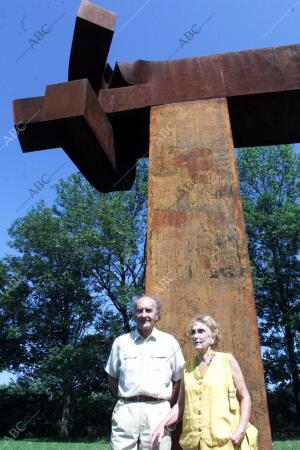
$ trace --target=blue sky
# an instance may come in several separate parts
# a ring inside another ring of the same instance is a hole
[[[0,54],[1,79],[0,88],[0,211],[0,258],[9,252],[7,229],[17,217],[23,216],[36,202],[44,199],[49,205],[54,197],[53,185],[61,178],[66,178],[77,169],[61,149],[23,154],[19,144],[13,133],[12,99],[44,95],[45,85],[66,81],[67,77],[68,63],[75,19],[80,0],[11,0],[7,2],[0,0],[0,37],[2,50]],[[164,60],[174,54],[172,59],[182,58],[249,49],[294,44],[299,43],[300,0],[152,0],[94,0],[95,3],[117,13],[116,30],[109,57],[109,63],[113,66],[116,61],[130,62],[138,59],[155,60]],[[201,32],[192,40],[181,48],[180,41],[191,28],[204,23]],[[50,27],[51,31],[43,36],[31,49],[30,40],[42,35],[42,31]],[[44,187],[36,194],[38,183]]]

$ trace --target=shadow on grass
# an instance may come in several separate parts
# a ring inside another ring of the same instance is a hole
[[[300,432],[294,432],[292,433],[277,433],[272,436],[273,440],[273,442],[278,442],[293,441],[300,442]]]

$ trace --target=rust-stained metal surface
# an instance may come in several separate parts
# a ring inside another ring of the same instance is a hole
[[[119,69],[125,81],[132,86],[103,90],[99,94],[100,103],[106,112],[114,112],[162,104],[200,99],[236,96],[294,90],[300,88],[300,45],[293,45],[274,48],[258,49],[177,60],[159,61],[137,61],[131,64],[119,64]]]
[[[149,160],[149,196],[146,293],[161,297],[164,306],[162,318],[159,327],[175,335],[183,347],[186,358],[191,357],[192,349],[186,335],[188,320],[197,313],[209,313],[219,321],[221,332],[221,350],[234,353],[240,364],[253,401],[252,420],[259,430],[260,436],[259,450],[268,450],[272,448],[256,314],[247,245],[228,109],[226,98],[182,103],[156,107],[152,108]]]

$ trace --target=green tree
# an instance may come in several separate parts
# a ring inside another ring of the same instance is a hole
[[[22,285],[27,286],[27,294],[23,301],[25,315],[21,318],[15,318],[19,325],[26,328],[23,338],[25,342],[24,353],[24,358],[19,367],[20,372],[45,389],[61,393],[62,411],[60,426],[60,433],[63,437],[68,435],[69,410],[77,374],[74,369],[77,354],[81,347],[83,339],[89,329],[93,324],[98,307],[96,299],[90,294],[82,278],[83,266],[80,260],[69,259],[70,252],[73,248],[72,235],[65,230],[63,222],[53,214],[52,210],[40,204],[27,214],[24,218],[17,220],[10,230],[10,234],[13,239],[11,243],[21,255],[8,258],[7,262],[10,266],[10,270],[18,281],[22,276]],[[10,303],[12,311],[16,311],[14,303],[19,299],[18,292],[21,285],[17,284],[4,295]]]
[[[253,266],[253,271],[261,340],[264,347],[264,363],[266,378],[269,388],[278,392],[292,388],[294,405],[296,412],[296,418],[295,423],[300,423],[299,383],[299,300],[300,294],[299,277],[300,265],[299,256],[300,234],[300,207],[299,203],[300,185],[299,179],[300,157],[294,150],[292,146],[285,146],[249,148],[239,150],[237,156],[244,213],[249,243],[250,258]]]
[[[9,286],[1,297],[0,310],[5,332],[11,332],[14,323],[20,336],[22,353],[19,359],[14,358],[15,366],[20,374],[19,385],[26,385],[37,392],[46,392],[49,397],[54,396],[61,402],[60,434],[65,437],[69,434],[72,400],[85,392],[87,396],[93,392],[107,390],[103,365],[106,360],[112,338],[123,330],[130,330],[130,318],[128,303],[133,294],[138,294],[143,290],[145,270],[144,260],[146,229],[145,225],[146,209],[146,165],[142,163],[135,185],[130,192],[103,194],[98,193],[79,175],[73,175],[66,181],[61,181],[57,187],[57,197],[51,209],[40,203],[12,225],[9,231],[11,239],[10,245],[18,255],[7,257],[2,263],[0,275]],[[3,347],[8,338],[4,334]],[[11,367],[6,356],[6,367]]]
[[[145,276],[147,200],[147,165],[146,160],[141,160],[135,184],[130,192],[116,192],[105,194],[100,194],[79,175],[71,176],[67,182],[62,181],[57,188],[59,194],[54,210],[57,215],[74,234],[75,243],[77,250],[75,255],[85,262],[85,277],[91,285],[93,290],[102,300],[102,311],[116,312],[125,333],[130,331],[130,314],[127,301],[144,290]]]
[[[24,350],[26,338],[26,325],[24,303],[27,293],[26,285],[19,280],[15,279],[12,273],[10,273],[9,267],[4,261],[0,261],[0,371],[6,370],[13,370],[18,367],[20,363],[24,358]],[[14,290],[15,296],[10,295]]]

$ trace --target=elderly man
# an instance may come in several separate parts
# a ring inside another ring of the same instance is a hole
[[[149,449],[151,434],[170,409],[170,404],[173,404],[176,400],[180,384],[184,359],[178,343],[174,337],[155,328],[155,323],[160,317],[161,304],[158,300],[144,295],[133,302],[133,312],[137,327],[130,333],[120,336],[114,341],[106,368],[109,386],[112,392],[118,395],[119,399],[113,411],[112,420],[111,450],[137,449],[144,450]],[[158,446],[159,450],[169,450],[171,446],[170,436],[166,434]]]

